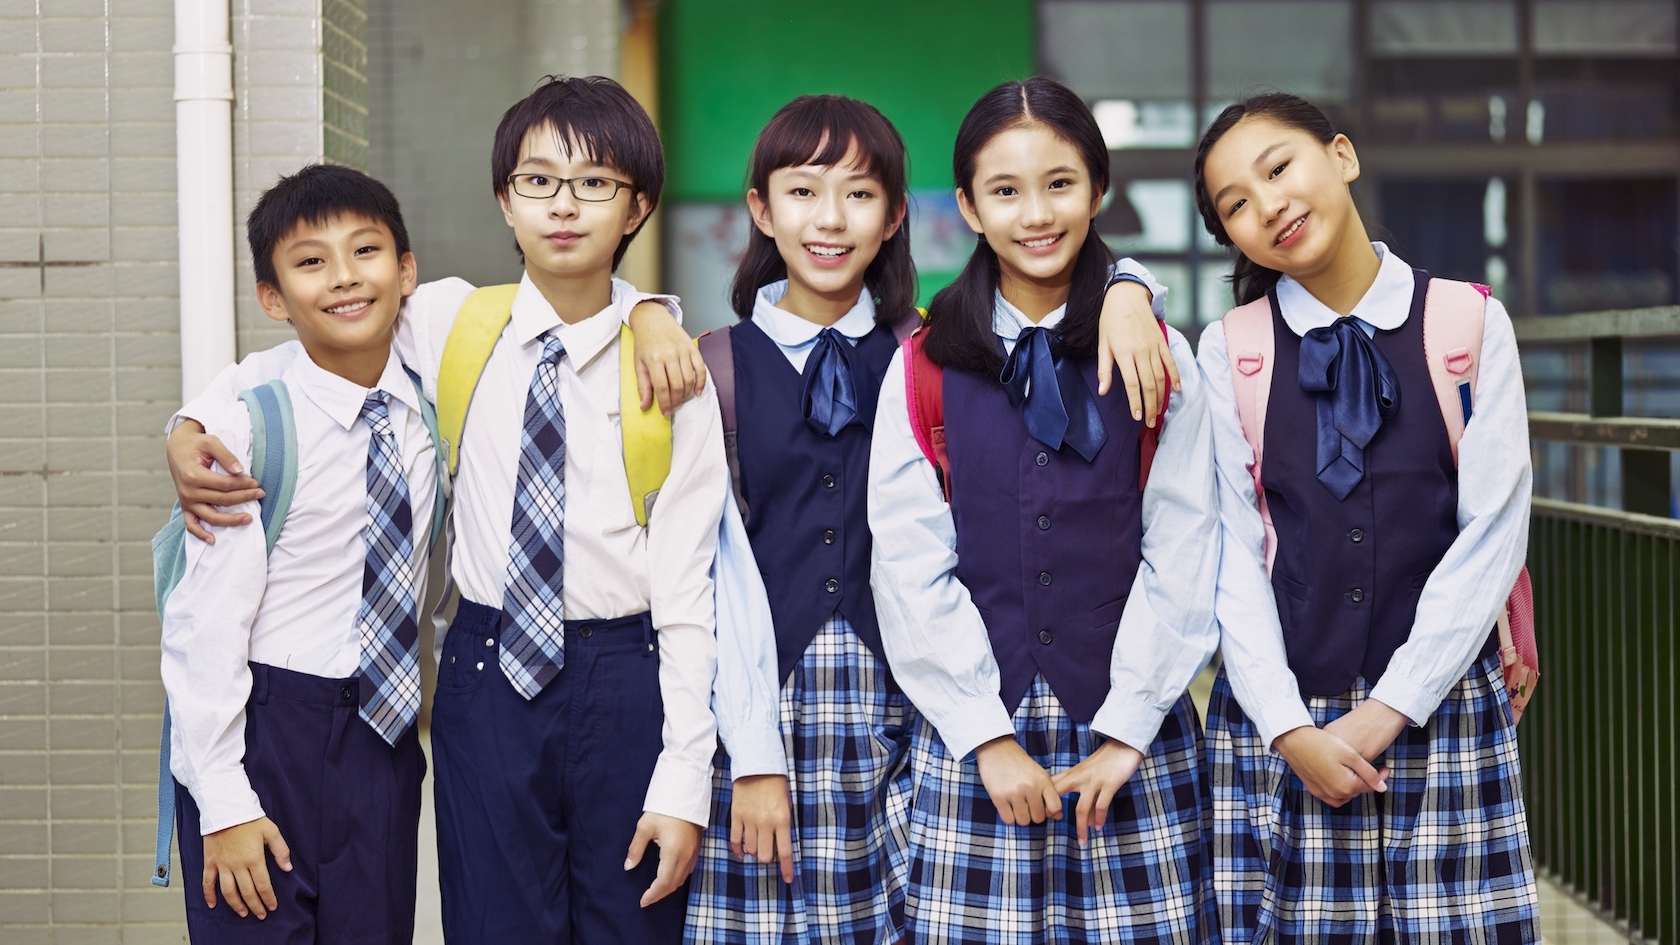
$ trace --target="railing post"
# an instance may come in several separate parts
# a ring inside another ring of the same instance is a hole
[[[1623,510],[1665,517],[1670,514],[1670,456],[1664,451],[1625,448],[1620,451]],[[1623,415],[1623,345],[1621,336],[1592,338],[1589,407],[1591,415],[1597,417],[1615,417]]]

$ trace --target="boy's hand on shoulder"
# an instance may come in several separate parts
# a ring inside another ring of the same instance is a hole
[[[738,858],[754,857],[764,866],[779,860],[783,882],[791,883],[793,879],[793,855],[791,843],[791,805],[788,778],[779,774],[741,777],[734,781],[731,802],[731,850]]]
[[[1328,731],[1311,726],[1302,726],[1280,736],[1274,741],[1274,745],[1291,769],[1302,781],[1307,791],[1332,807],[1339,808],[1363,793],[1386,792],[1389,768],[1376,769],[1343,739]]]
[[[1052,779],[1060,796],[1078,792],[1079,800],[1076,806],[1076,821],[1078,842],[1081,848],[1087,847],[1088,830],[1103,828],[1113,798],[1138,770],[1144,759],[1143,753],[1111,737],[1082,761]]]
[[[650,841],[659,847],[659,864],[655,881],[642,896],[639,904],[644,908],[657,902],[679,889],[693,870],[699,857],[699,846],[702,830],[700,826],[678,818],[645,811],[638,823],[624,866],[626,872],[639,865]]]
[[[1098,396],[1107,394],[1111,386],[1114,366],[1119,368],[1134,419],[1143,419],[1150,428],[1156,426],[1169,380],[1173,391],[1182,391],[1179,372],[1167,341],[1152,311],[1150,291],[1135,282],[1122,281],[1108,288],[1100,317],[1097,360],[1099,381]]]
[[[272,820],[266,816],[203,836],[204,862],[202,888],[207,907],[216,908],[216,891],[218,884],[223,897],[234,911],[243,918],[254,912],[259,921],[278,906],[268,871],[265,848],[273,853],[276,865],[288,873],[292,868],[288,847]]]
[[[1012,827],[1043,823],[1047,817],[1060,820],[1063,815],[1059,792],[1049,773],[1029,756],[1013,736],[1004,736],[985,743],[974,750],[981,779],[1001,819]]]
[[[1409,722],[1405,715],[1381,702],[1369,698],[1345,715],[1327,724],[1323,730],[1340,738],[1368,761],[1373,761],[1385,754]]]
[[[638,388],[644,412],[652,406],[656,398],[662,412],[667,416],[672,415],[676,408],[702,391],[706,376],[705,364],[696,345],[663,304],[651,300],[637,303],[628,318],[635,340],[635,356]]]
[[[224,512],[221,508],[259,499],[265,496],[256,480],[245,474],[240,463],[217,437],[208,435],[197,421],[185,418],[170,435],[166,443],[166,455],[169,468],[183,512],[183,516],[188,532],[208,544],[215,544],[214,536],[202,525],[225,527],[249,524],[252,519],[249,514]],[[216,464],[237,474],[229,475],[217,472],[211,467]]]

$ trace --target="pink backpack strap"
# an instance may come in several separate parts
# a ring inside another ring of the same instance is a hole
[[[1227,350],[1235,398],[1244,435],[1254,454],[1251,470],[1266,537],[1266,565],[1269,574],[1275,557],[1277,540],[1262,484],[1263,444],[1265,420],[1274,364],[1275,342],[1270,299],[1263,297],[1229,312],[1223,319]]]
[[[1474,390],[1480,364],[1487,289],[1479,285],[1442,279],[1430,279],[1428,286],[1424,315],[1423,336],[1428,368],[1456,462],[1458,445],[1472,411]]]

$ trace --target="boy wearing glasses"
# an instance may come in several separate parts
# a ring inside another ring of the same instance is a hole
[[[652,299],[611,274],[658,199],[665,172],[660,142],[648,116],[622,87],[606,78],[550,78],[504,114],[492,148],[493,183],[526,269],[473,391],[458,449],[450,571],[462,599],[439,649],[432,726],[444,933],[451,945],[512,942],[675,943],[681,939],[687,879],[709,811],[710,766],[717,739],[709,700],[716,659],[710,567],[727,483],[716,393],[699,377],[699,395],[671,411],[671,468],[642,527],[632,507],[621,438],[619,329],[639,302]],[[446,343],[473,286],[453,278],[419,287],[406,305],[396,346],[435,398]],[[184,433],[170,442],[171,462],[185,501],[205,478],[188,474],[216,445]],[[265,355],[224,372],[210,396],[225,398],[273,375],[277,359]],[[645,334],[680,367],[692,346],[663,312]]]

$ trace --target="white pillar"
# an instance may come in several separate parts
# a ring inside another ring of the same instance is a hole
[[[222,368],[235,360],[234,255],[234,226],[232,160],[232,52],[228,0],[175,0],[175,90],[177,133],[179,277],[183,400],[198,395]]]

